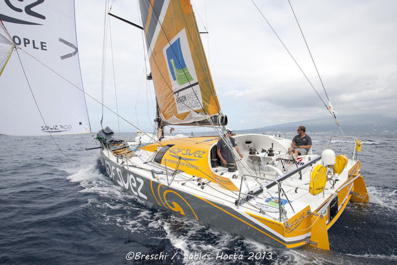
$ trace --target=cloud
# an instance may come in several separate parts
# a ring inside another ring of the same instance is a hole
[[[193,0],[198,24],[200,30],[208,29],[209,33],[202,35],[203,45],[206,51],[212,75],[223,112],[229,116],[229,126],[235,129],[245,129],[305,119],[321,117],[328,118],[328,112],[318,96],[255,7],[250,1],[224,0],[213,1]],[[397,27],[397,18],[394,13],[397,8],[397,2],[393,0],[374,1],[364,0],[344,1],[340,0],[328,1],[302,0],[304,1],[291,1],[330,99],[340,115],[367,113],[383,114],[392,117],[397,117],[394,100],[397,92],[397,51],[396,47],[397,37],[394,33]],[[146,85],[142,75],[150,71],[145,63],[141,31],[111,18],[114,56],[118,91],[123,95],[119,99],[120,107],[129,120],[139,123],[144,129],[152,128],[154,115],[150,120],[145,113],[153,107],[153,95],[145,91]],[[98,6],[97,1],[90,0],[76,3],[77,24],[83,77],[86,90],[100,98],[103,24],[104,6]],[[324,101],[328,103],[310,56],[287,1],[263,1],[255,0],[257,4]],[[141,25],[137,3],[131,3],[122,6],[120,1],[114,1],[112,11],[113,13]],[[100,107],[93,103],[89,103],[90,113],[100,113]]]

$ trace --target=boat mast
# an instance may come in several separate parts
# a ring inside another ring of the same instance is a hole
[[[157,97],[156,98],[156,119],[154,120],[156,124],[156,135],[159,141],[161,141],[164,137],[164,129],[165,125],[163,125],[162,119],[160,117],[160,112],[158,104]]]

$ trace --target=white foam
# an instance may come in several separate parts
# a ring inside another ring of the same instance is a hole
[[[83,159],[84,163],[78,162],[80,163],[75,162],[71,164],[68,164],[68,167],[62,169],[70,175],[67,179],[71,181],[72,182],[79,182],[83,185],[90,181],[97,180],[102,175],[99,171],[96,166],[97,164],[97,158],[95,157],[90,158],[92,159]]]
[[[71,166],[63,170],[71,175],[67,178],[70,182],[77,183],[84,189],[79,192],[86,193],[92,193],[107,197],[120,199],[124,201],[129,199],[134,196],[128,194],[127,192],[124,192],[122,188],[112,183],[112,181],[106,176],[101,173],[97,167],[97,158],[94,158],[83,161],[86,162],[83,164]]]
[[[181,251],[179,255],[183,255],[183,264],[218,264],[224,262],[232,263],[240,258],[244,261],[247,259],[245,250],[239,249],[236,245],[234,248],[234,253],[230,254],[230,242],[238,241],[238,237],[214,228],[205,226],[206,229],[199,223],[193,220],[182,219],[184,232],[186,229],[188,233],[178,233],[178,231],[174,229],[172,223],[168,222],[164,222],[163,226],[168,238],[173,246]],[[215,238],[216,242],[204,240],[209,236]],[[205,233],[202,238],[197,238],[196,233]],[[229,255],[235,255],[235,257],[228,257],[224,260],[221,258]],[[259,247],[257,249],[265,249]],[[172,222],[173,216],[170,221]]]
[[[367,187],[368,193],[369,193],[370,203],[376,204],[394,211],[397,210],[397,201],[396,203],[397,195],[397,190],[393,189],[394,190],[389,190],[384,188],[380,189],[375,187]]]
[[[346,254],[346,255],[354,257],[369,259],[380,260],[393,261],[395,265],[397,261],[397,256],[395,255],[391,255],[375,254],[365,254],[361,255],[351,254]]]
[[[187,247],[185,242],[186,238],[187,237],[178,237],[174,235],[171,227],[171,223],[167,222],[163,222],[163,227],[169,238],[173,246],[183,251],[187,251]],[[172,217],[171,218],[172,220]]]
[[[148,224],[148,227],[151,228],[157,229],[161,227],[162,225],[162,221],[159,219],[155,220],[154,220]]]
[[[245,246],[246,244],[248,248],[254,252],[264,252],[262,251],[269,252],[273,250],[273,248],[271,246],[262,244],[257,241],[247,238],[244,239]]]

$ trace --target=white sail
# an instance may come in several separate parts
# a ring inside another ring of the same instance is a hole
[[[2,72],[10,57],[15,46],[11,38],[5,28],[1,20],[0,21],[0,77],[2,73]]]
[[[90,133],[90,127],[84,95],[79,63],[75,25],[74,0],[64,0],[62,1],[0,1],[0,18],[13,41],[19,49],[10,56],[0,77],[0,133],[11,135],[46,135],[50,133],[65,134]],[[0,58],[5,57],[7,49],[0,49]]]

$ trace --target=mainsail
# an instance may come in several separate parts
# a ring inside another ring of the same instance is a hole
[[[4,68],[0,77],[0,134],[17,135],[48,135],[49,133],[64,134],[89,133],[90,127],[81,76],[78,54],[75,25],[74,0],[64,0],[62,1],[0,1],[0,18],[3,22],[0,32],[0,67]],[[14,43],[18,49],[10,55],[10,48],[13,49]],[[10,47],[10,36],[13,42]]]
[[[190,124],[196,122],[211,120],[220,120],[221,111],[204,51],[191,4],[189,0],[140,0],[141,14],[145,32],[147,48],[160,116],[163,121],[170,124]]]

